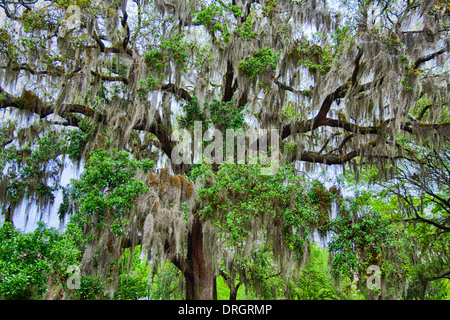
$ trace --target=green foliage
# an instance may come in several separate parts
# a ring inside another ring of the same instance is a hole
[[[341,27],[336,28],[330,36],[331,43],[327,45],[322,45],[316,44],[322,42],[321,40],[326,37],[322,33],[318,32],[313,36],[318,40],[312,41],[304,40],[295,47],[293,49],[289,54],[293,57],[298,58],[298,63],[308,68],[312,72],[317,72],[322,75],[326,74],[330,71],[331,67],[335,62],[334,58],[346,53],[354,44],[356,31],[351,26],[345,25]]]
[[[115,299],[126,300],[133,300],[137,298],[147,297],[149,288],[148,281],[150,277],[151,268],[143,258],[141,258],[142,253],[141,246],[135,246],[132,251],[128,247],[124,252],[120,258],[119,263],[119,272],[118,287],[114,297]]]
[[[319,247],[313,243],[311,246],[311,251],[308,263],[301,271],[298,281],[292,281],[291,285],[293,288],[293,295],[300,300],[322,300],[335,299],[337,298],[331,277],[331,268],[329,267],[327,262],[328,258],[328,250]]]
[[[166,40],[162,41],[161,45],[161,49],[168,54],[170,59],[172,59],[175,63],[180,65],[185,66],[189,56],[188,53],[188,48],[189,44],[184,40],[184,34],[179,34],[173,36]]]
[[[185,115],[178,116],[178,121],[181,127],[188,129],[190,129],[192,133],[194,129],[194,121],[200,121],[203,123],[207,123],[207,115],[203,109],[199,104],[197,97],[193,97],[192,100],[181,104],[181,107]]]
[[[22,16],[22,23],[24,27],[24,32],[29,32],[38,29],[52,30],[55,26],[54,22],[52,22],[53,18],[49,15],[49,11],[44,8],[42,9],[26,10]]]
[[[80,8],[82,14],[86,14],[92,17],[107,16],[112,16],[115,12],[115,6],[113,5],[107,4],[103,2],[94,0],[58,0],[54,2],[56,7],[61,8],[65,13],[70,5],[75,5]]]
[[[235,16],[239,14],[242,14],[238,6],[233,6],[229,7],[224,5],[220,0],[218,4],[213,2],[202,9],[193,15],[194,17],[193,23],[196,25],[203,25],[212,37],[213,42],[217,42],[216,34],[222,35],[222,40],[227,44],[230,40],[230,34],[228,28],[227,21],[224,17],[224,8],[231,10]]]
[[[90,134],[80,130],[70,130],[67,134],[68,140],[69,142],[67,148],[67,153],[70,159],[73,160],[78,161],[76,160],[81,160],[84,149],[87,143],[90,136]]]
[[[279,60],[281,55],[281,49],[277,52],[273,52],[271,48],[267,47],[263,47],[252,53],[252,57],[245,60],[239,62],[238,67],[250,80],[254,79],[258,75],[269,72],[271,70],[276,69]]]
[[[155,49],[153,49],[146,52],[145,56],[145,60],[148,65],[152,67],[156,68],[156,70],[160,70],[163,67],[167,65],[167,62],[163,63],[162,61],[163,61],[164,56],[162,51]]]
[[[86,145],[96,128],[85,121],[80,121],[80,126],[83,130],[78,129],[59,131],[49,131],[44,134],[40,133],[42,129],[38,123],[25,128],[18,128],[16,122],[6,121],[0,128],[0,143],[5,146],[0,151],[0,164],[2,168],[0,173],[6,184],[6,194],[9,198],[11,203],[14,207],[25,197],[37,196],[37,200],[40,205],[54,202],[55,192],[60,189],[59,176],[64,165],[64,155],[74,161],[80,161]],[[14,136],[18,137],[19,143],[11,143]],[[8,171],[3,169],[8,166]]]
[[[363,193],[347,200],[342,203],[338,213],[338,217],[330,222],[327,227],[334,232],[333,237],[329,245],[329,249],[333,254],[333,259],[332,263],[333,273],[337,276],[344,276],[352,279],[355,273],[360,274],[362,282],[365,279],[367,267],[371,265],[376,265],[380,267],[383,275],[390,273],[392,268],[401,268],[402,264],[401,249],[404,245],[401,239],[389,221],[378,212],[367,206],[371,193]],[[398,260],[396,264],[390,256],[392,252],[396,252]]]
[[[300,178],[295,176],[294,172],[288,167],[283,168],[274,175],[260,175],[260,165],[238,165],[222,164],[217,172],[207,172],[203,171],[204,175],[214,175],[215,182],[212,186],[199,189],[197,193],[199,198],[206,204],[199,212],[202,219],[209,219],[213,221],[218,229],[222,238],[234,246],[242,246],[248,235],[252,232],[251,221],[264,215],[274,219],[278,219],[282,221],[285,242],[288,248],[292,249],[300,258],[306,244],[307,238],[310,234],[311,227],[317,227],[326,223],[327,209],[331,200],[331,196],[321,184],[316,181],[309,185]]]
[[[148,76],[146,79],[140,80],[139,79],[139,83],[141,86],[138,90],[138,95],[141,97],[145,97],[149,92],[154,90],[159,89],[158,82],[158,80],[155,80],[152,76]]]
[[[230,7],[235,17],[241,17],[243,15],[242,11],[239,6],[235,5],[230,5]]]
[[[65,235],[61,235],[58,231],[52,228],[46,228],[44,224],[39,223],[37,229],[31,233],[22,233],[14,228],[11,223],[5,222],[0,228],[0,296],[6,299],[38,299],[48,292],[48,281],[52,276],[53,280],[63,284],[67,277],[66,271],[69,265],[77,265],[80,257],[80,252],[76,247],[73,239]]]
[[[8,32],[8,31],[3,28],[0,28],[0,45],[5,46],[3,45],[8,44],[11,39],[11,35]]]
[[[296,112],[296,106],[294,102],[293,101],[289,101],[289,102],[284,108],[281,114],[284,119],[289,122],[294,119],[302,119],[301,114],[300,112]]]
[[[201,121],[203,125],[205,124],[209,126],[213,125],[220,128],[229,129],[236,129],[243,128],[245,123],[243,112],[245,107],[236,107],[236,102],[234,101],[225,102],[214,99],[212,102],[205,102],[202,109],[200,106],[197,97],[193,97],[191,101],[186,102],[181,105],[184,115],[178,117],[178,121],[181,127],[186,128],[193,131],[195,121]]]
[[[9,32],[5,29],[4,28],[0,28],[0,53],[5,54],[9,59],[13,60],[18,57],[17,56],[17,49],[11,40],[11,36]],[[0,105],[2,101],[2,99],[1,98],[0,101]]]
[[[90,129],[88,124],[83,124],[84,130],[50,131],[44,134],[39,134],[40,129],[39,124],[34,124],[26,128],[18,128],[17,122],[7,121],[0,128],[0,142],[5,148],[0,149],[0,164],[2,168],[8,167],[8,170],[2,170],[0,174],[7,183],[6,188],[6,195],[10,198],[10,203],[14,206],[18,204],[24,197],[36,196],[40,205],[49,202],[53,202],[56,191],[60,189],[59,180],[59,176],[63,167],[63,155],[68,155],[69,159],[76,161],[80,161],[86,144],[93,131]],[[23,139],[27,143],[20,143],[16,144],[10,143],[15,135],[19,141]]]
[[[302,59],[298,60],[298,63],[306,66],[309,70],[313,72],[317,71],[321,74],[325,74],[329,71],[331,67],[332,57],[332,52],[330,49],[317,45],[311,45],[306,43],[296,49],[298,53],[305,56],[314,58],[314,60],[308,59]]]
[[[164,68],[168,66],[170,62],[173,62],[181,71],[186,72],[189,55],[188,51],[190,44],[184,40],[185,34],[178,34],[172,36],[167,39],[161,41],[158,49],[152,49],[145,53],[145,60],[148,66],[155,69],[161,76],[162,71],[163,73]]]
[[[153,276],[151,280],[148,297],[153,300],[184,299],[184,294],[180,289],[181,273],[179,269],[178,269],[172,264],[167,263],[160,268]]]
[[[447,174],[436,168],[446,168],[448,159],[446,148],[442,149],[440,154],[430,150],[430,143],[424,139],[423,145],[418,145],[408,138],[401,136],[398,141],[407,150],[413,151],[420,164],[401,162],[395,169],[387,165],[385,171],[394,173],[395,179],[386,178],[375,168],[369,168],[362,173],[358,183],[351,174],[346,178],[353,191],[365,194],[366,204],[371,210],[380,214],[384,222],[376,224],[382,226],[389,222],[389,228],[395,231],[395,248],[386,244],[382,249],[383,266],[382,270],[386,277],[386,296],[390,298],[421,299],[447,296],[446,286],[442,286],[440,276],[446,273],[449,267],[448,252],[449,235],[433,225],[415,218],[416,212],[430,221],[441,223],[449,216],[445,206],[436,204],[437,198],[433,198],[427,191],[442,199],[447,199],[449,194],[447,184],[437,182]],[[424,97],[418,112],[429,103]],[[400,284],[408,281],[407,290]],[[375,240],[376,245],[384,242]],[[404,203],[405,196],[409,203]]]
[[[139,169],[147,173],[153,166],[153,162],[149,160],[145,160],[139,161],[131,158],[129,152],[114,150],[110,153],[102,149],[92,152],[85,166],[85,170],[79,180],[72,180],[73,188],[73,196],[77,201],[78,205],[79,218],[85,223],[91,223],[94,216],[97,220],[97,225],[101,227],[105,227],[104,220],[105,215],[110,214],[113,220],[110,229],[116,235],[122,234],[128,222],[125,217],[134,207],[134,202],[139,195],[149,191],[144,182],[136,180],[135,177]]]
[[[80,280],[80,289],[75,290],[75,297],[81,300],[98,300],[100,296],[100,298],[107,298],[103,294],[103,285],[101,279],[100,281],[100,276],[85,275],[81,275]]]
[[[278,3],[279,5],[278,0],[269,0],[263,7],[262,5],[263,14],[268,17],[271,18],[273,18],[274,14],[279,13],[281,9],[279,8]]]
[[[243,40],[250,40],[250,41],[255,39],[256,34],[253,30],[252,16],[250,14],[245,21],[241,26],[236,28],[235,33]]]
[[[203,25],[213,32],[216,30],[218,30],[222,31],[222,27],[220,23],[217,22],[220,17],[222,16],[223,12],[223,8],[214,3],[212,3],[204,8],[200,11],[196,13],[195,18],[196,19],[192,22],[195,24],[199,24]]]
[[[402,275],[407,277],[410,284],[407,292],[403,295],[407,299],[445,299],[450,293],[448,286],[449,281],[446,275],[450,267],[450,262],[448,258],[448,251],[450,240],[450,233],[437,230],[433,225],[422,223],[420,224],[412,224],[405,226],[404,232],[407,234],[408,244],[405,248],[407,250],[407,254],[410,258],[409,263],[401,272]],[[416,252],[420,252],[420,258],[415,258]]]
[[[354,42],[354,40],[355,34],[353,29],[349,26],[345,25],[340,28],[337,28],[331,36],[332,41],[333,43],[333,47],[335,52],[340,51],[338,52],[343,52],[347,51]]]
[[[154,266],[152,262],[147,262],[147,255],[140,245],[135,247],[131,251],[128,247],[121,256],[118,263],[119,269],[118,287],[113,299],[122,300],[146,299],[155,300],[182,299],[183,295],[179,288],[181,273],[173,264],[169,263],[159,266]]]
[[[251,256],[243,261],[246,267],[246,272],[248,279],[248,284],[251,284],[256,298],[271,300],[283,298],[284,296],[283,290],[285,289],[285,284],[278,270],[278,267],[273,258],[273,254],[269,246],[263,245],[252,252]]]
[[[227,129],[239,129],[244,127],[244,116],[243,112],[245,107],[236,107],[236,102],[234,101],[225,102],[217,100],[214,100],[210,103],[205,103],[205,109],[209,110],[211,122],[215,125]]]

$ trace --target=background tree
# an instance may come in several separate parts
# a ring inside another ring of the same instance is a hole
[[[404,229],[410,242],[408,248],[411,273],[411,279],[407,294],[409,298],[413,297],[426,298],[428,291],[435,281],[448,281],[449,271],[448,256],[449,252],[448,241],[449,231],[448,196],[448,149],[446,141],[439,152],[425,140],[422,146],[412,146],[409,140],[405,140],[405,144],[414,149],[415,161],[402,161],[394,170],[394,179],[388,180],[372,179],[378,187],[382,187],[380,198],[390,199],[392,205],[389,219]]]

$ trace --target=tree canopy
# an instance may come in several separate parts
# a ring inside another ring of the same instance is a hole
[[[29,285],[11,290],[11,283],[25,282],[23,273],[17,271],[24,259],[2,254],[0,270],[12,270],[11,277],[0,276],[0,295],[5,297],[130,298],[134,295],[168,298],[217,299],[219,278],[234,299],[244,286],[246,294],[268,298],[331,299],[358,297],[391,299],[448,298],[450,206],[449,181],[449,103],[448,45],[450,26],[450,2],[442,0],[337,0],[204,0],[194,1],[172,0],[57,0],[0,0],[0,108],[4,114],[0,129],[0,202],[5,221],[0,232],[6,252],[34,257],[35,251],[47,258],[32,274],[56,268],[61,271],[28,281]],[[50,208],[67,222],[64,234],[41,226],[31,236],[14,229],[14,212],[23,203],[35,203],[39,213]],[[81,271],[81,289],[65,288],[67,277],[61,270],[75,264]],[[68,161],[82,169],[69,185],[62,185],[61,176]],[[371,265],[381,269],[376,290],[369,288]],[[327,239],[324,251],[313,244],[316,237]],[[158,286],[150,294],[143,278]],[[66,259],[55,251],[70,246]],[[337,175],[333,185],[326,184],[326,175]],[[53,208],[57,194],[62,195],[62,202]],[[323,168],[334,168],[320,176]]]

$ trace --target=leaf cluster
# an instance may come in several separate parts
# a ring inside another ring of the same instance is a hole
[[[134,208],[134,203],[138,196],[143,193],[150,191],[144,182],[136,180],[135,177],[139,170],[147,173],[153,166],[153,162],[147,159],[141,161],[131,158],[129,153],[125,151],[117,151],[113,149],[111,153],[100,149],[91,154],[90,158],[86,163],[85,170],[79,180],[72,180],[72,195],[79,204],[78,211],[80,220],[86,223],[92,223],[97,220],[97,225],[101,227],[106,227],[104,219],[106,215],[112,217],[113,222],[109,227],[112,232],[117,235],[122,234],[128,222],[125,218],[128,213]]]
[[[53,281],[64,284],[68,276],[66,272],[68,266],[77,264],[80,257],[80,252],[76,247],[75,243],[71,237],[60,234],[56,229],[48,228],[40,222],[37,229],[31,233],[23,233],[18,230],[9,222],[5,222],[0,228],[0,296],[7,299],[33,299],[40,298],[48,292],[48,280],[52,277]]]
[[[252,53],[251,57],[245,60],[239,61],[238,67],[248,78],[250,80],[254,79],[258,75],[266,73],[276,68],[279,60],[281,56],[281,49],[277,52],[273,52],[271,48],[267,47],[263,47]]]

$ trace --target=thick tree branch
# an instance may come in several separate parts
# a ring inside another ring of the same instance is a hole
[[[338,132],[334,132],[336,133],[331,134],[326,140],[322,147],[321,148],[318,152],[319,154],[323,152],[326,148],[331,140],[342,133]]]
[[[4,69],[8,69],[13,71],[17,71],[21,70],[26,71],[34,75],[45,75],[56,76],[60,76],[64,74],[64,71],[60,68],[56,68],[53,70],[39,70],[39,71],[30,67],[29,64],[24,63],[24,64],[8,66],[4,66],[0,67],[0,68]]]
[[[412,199],[411,195],[406,196],[399,194],[398,194],[409,206],[409,207],[414,214],[417,220],[434,226],[437,228],[447,232],[448,231],[450,231],[450,227],[441,224],[431,220],[425,218],[420,215],[417,209],[412,200]]]
[[[420,112],[420,113],[416,119],[416,121],[421,121],[427,111],[430,109],[431,105],[428,105],[424,107]]]
[[[102,75],[98,73],[95,71],[91,70],[91,74],[100,79],[104,81],[117,81],[122,82],[127,85],[128,85],[128,80],[126,77],[120,76],[110,76]]]
[[[180,98],[182,99],[190,102],[192,99],[192,97],[185,89],[177,87],[175,84],[170,83],[161,87],[161,90],[169,92],[174,94]]]
[[[280,82],[276,76],[276,79],[273,75],[274,81],[274,82],[280,89],[292,92],[292,93],[299,94],[305,96],[310,96],[310,90],[297,90]]]
[[[127,51],[129,49],[127,49],[130,38],[130,31],[127,20],[128,16],[127,12],[123,9],[123,16],[121,20],[121,24],[122,26],[125,30],[125,34],[124,39],[122,43],[123,50]]]
[[[298,160],[316,163],[321,163],[329,165],[343,164],[360,155],[364,150],[372,148],[376,146],[376,141],[372,141],[356,150],[354,150],[342,155],[337,155],[323,154],[316,152],[305,151],[301,152],[295,152],[291,160],[292,161]]]
[[[360,61],[363,54],[363,53],[362,49],[359,49],[358,52],[357,56],[354,63],[355,65],[355,67],[352,74],[351,81],[352,85],[354,86],[358,84],[357,81],[357,77],[359,72],[360,66]]]
[[[100,48],[100,52],[105,52],[105,46],[103,42],[102,43],[101,39],[94,30],[92,36],[92,37],[96,42]]]
[[[233,95],[237,88],[237,82],[233,81],[234,77],[233,65],[231,61],[229,59],[227,62],[227,69],[225,77],[225,88],[223,98],[223,102],[227,102],[232,100]]]
[[[413,68],[413,69],[417,69],[418,68],[424,63],[431,60],[444,53],[445,51],[446,53],[446,49],[442,49],[438,51],[424,57],[421,57],[416,60],[414,65]]]
[[[432,277],[427,279],[428,281],[432,281],[440,279],[449,279],[450,281],[450,272],[446,272],[438,276]]]
[[[338,99],[344,98],[350,87],[349,83],[348,82],[340,86],[331,93],[327,95],[322,104],[317,114],[314,119],[313,125],[313,129],[314,129],[322,125],[324,125],[324,122],[331,107],[332,103]]]
[[[86,116],[99,123],[106,125],[108,125],[108,120],[106,115],[91,108],[78,104],[62,104],[56,111],[54,105],[46,105],[35,95],[27,91],[27,94],[20,97],[13,96],[0,87],[0,94],[2,97],[0,100],[0,109],[10,107],[31,112],[37,115],[41,118],[44,118],[52,114],[57,114],[67,120],[67,123],[59,123],[63,125],[71,125],[78,126],[78,120],[71,114],[78,114]],[[161,148],[166,155],[170,157],[174,145],[170,138],[170,134],[164,126],[158,112],[156,112],[153,120],[150,124],[147,119],[142,119],[134,125],[133,129],[136,130],[149,132],[155,135],[158,139],[161,145]]]

